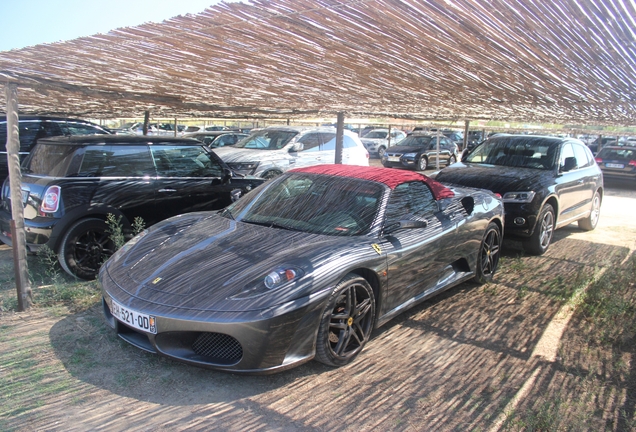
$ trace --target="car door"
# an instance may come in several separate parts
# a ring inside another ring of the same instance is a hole
[[[231,203],[230,191],[233,187],[224,180],[226,174],[220,161],[214,153],[207,150],[202,146],[166,145],[152,145],[150,149],[157,171],[158,176],[155,184],[156,198],[156,213],[159,218],[164,219],[179,214],[189,212],[220,209]]]
[[[440,210],[428,186],[422,182],[410,182],[399,185],[392,191],[387,207],[384,225],[385,229],[401,220],[427,221],[427,227],[398,230],[387,235],[382,247],[387,254],[389,294],[383,311],[389,312],[436,290],[439,281],[452,258],[456,243],[456,220]]]
[[[132,224],[135,217],[141,217],[147,226],[158,221],[155,216],[155,190],[154,185],[156,174],[147,145],[95,145],[86,147],[83,154],[78,154],[81,158],[81,164],[76,175],[78,184],[81,177],[90,178],[99,177],[99,183],[91,200],[92,206],[98,206],[103,204],[121,211]]]
[[[302,150],[295,152],[290,152],[294,160],[293,168],[306,167],[326,163],[335,163],[335,145],[333,151],[326,150],[323,144],[331,138],[329,134],[324,134],[317,131],[313,131],[305,134],[299,138],[297,142],[303,144]]]
[[[576,148],[577,143],[564,142],[561,146],[559,162],[559,172],[556,181],[556,192],[559,198],[559,210],[558,221],[559,225],[565,224],[577,218],[580,214],[585,212],[589,208],[588,204],[591,200],[595,189],[596,182],[595,178],[597,174],[593,164],[589,161],[583,148]]]

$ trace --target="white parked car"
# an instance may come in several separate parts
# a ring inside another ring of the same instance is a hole
[[[406,133],[397,129],[392,129],[389,134],[389,129],[378,128],[370,131],[361,138],[362,143],[370,154],[382,157],[388,147],[396,145],[406,137]],[[388,140],[389,136],[390,134],[390,141]]]
[[[332,127],[298,127],[285,126],[281,127],[270,127],[258,130],[231,147],[214,148],[214,152],[236,173],[258,176],[264,178],[272,178],[290,169],[329,163],[335,163],[336,129]],[[369,154],[356,134],[344,129],[342,164],[369,166]]]

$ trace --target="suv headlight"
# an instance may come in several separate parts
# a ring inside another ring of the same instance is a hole
[[[417,153],[407,153],[402,156],[402,157],[406,159],[415,159]]]
[[[534,199],[535,193],[534,191],[522,191],[520,192],[508,192],[503,195],[503,202],[512,203],[530,203]]]

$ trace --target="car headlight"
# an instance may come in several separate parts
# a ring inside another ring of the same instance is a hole
[[[403,155],[403,158],[408,159],[415,159],[417,153],[407,153]]]
[[[304,276],[304,271],[299,267],[287,265],[283,265],[272,269],[272,271],[248,284],[238,293],[230,297],[233,299],[242,299],[254,297],[273,291],[293,283]]]
[[[503,201],[510,203],[530,203],[534,199],[535,193],[534,191],[522,191],[520,192],[508,192],[503,195]]]

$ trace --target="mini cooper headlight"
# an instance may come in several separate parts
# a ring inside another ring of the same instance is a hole
[[[508,192],[503,195],[503,201],[509,203],[530,203],[533,199],[535,195],[535,191],[523,191],[521,192]]]

